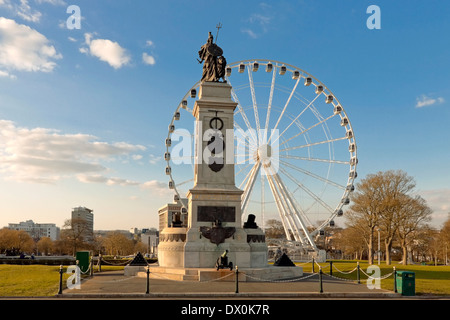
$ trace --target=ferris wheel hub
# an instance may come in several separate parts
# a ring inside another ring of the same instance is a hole
[[[265,167],[269,167],[271,163],[272,153],[272,147],[268,144],[263,144],[258,147],[254,153],[253,157],[255,161],[260,161],[263,166]]]

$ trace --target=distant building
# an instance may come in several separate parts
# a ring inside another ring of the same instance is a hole
[[[79,224],[78,228],[81,228],[85,238],[85,241],[93,241],[94,229],[94,225],[93,210],[85,207],[79,207],[73,208],[71,216],[72,222],[72,223],[76,223],[72,226],[75,228],[77,223]]]
[[[158,209],[159,221],[159,232],[160,232],[165,228],[172,227],[175,216],[178,215],[180,218],[181,223],[181,227],[186,227],[187,225],[187,214],[182,213],[182,205],[179,203],[170,203]]]
[[[48,237],[52,240],[58,240],[60,235],[60,228],[54,224],[48,223],[41,224],[43,223],[34,223],[33,220],[26,220],[28,221],[18,223],[18,224],[13,223],[9,223],[8,226],[9,229],[14,230],[24,231],[28,233],[33,239],[38,240],[44,237]]]
[[[141,242],[145,244],[147,247],[147,252],[151,254],[157,254],[157,247],[159,243],[159,233],[158,231],[154,229],[150,230],[147,229],[145,233],[141,233]]]

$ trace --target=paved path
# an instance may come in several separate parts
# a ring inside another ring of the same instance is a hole
[[[81,289],[65,289],[60,297],[69,298],[167,298],[193,299],[239,298],[277,299],[318,298],[330,297],[339,298],[396,298],[401,296],[390,291],[378,289],[369,289],[364,280],[359,284],[349,281],[336,279],[324,274],[322,285],[323,293],[320,293],[320,284],[318,275],[305,274],[302,280],[296,281],[270,282],[239,282],[238,287],[239,294],[236,294],[236,285],[234,281],[223,282],[219,281],[200,282],[196,281],[178,281],[162,279],[149,279],[149,294],[146,294],[147,288],[147,277],[124,276],[123,271],[109,271],[100,273],[96,273],[93,277],[82,280]]]

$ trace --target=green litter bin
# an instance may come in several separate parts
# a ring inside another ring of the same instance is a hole
[[[400,293],[405,296],[414,296],[415,294],[415,274],[414,272],[406,271],[397,271],[396,280],[396,284],[398,293]]]
[[[78,265],[82,273],[86,273],[89,269],[90,263],[90,252],[88,251],[78,251],[76,254],[76,260],[78,261]]]

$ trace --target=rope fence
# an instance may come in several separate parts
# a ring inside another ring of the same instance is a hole
[[[248,274],[244,271],[239,271],[237,265],[234,271],[221,277],[212,279],[204,280],[192,281],[192,284],[202,284],[223,281],[228,278],[234,277],[235,285],[235,293],[239,293],[239,283],[244,281],[241,277],[244,277],[252,282],[275,283],[290,283],[310,280],[314,277],[318,276],[319,280],[319,292],[323,293],[323,276],[337,280],[351,282],[355,282],[361,285],[361,273],[366,277],[365,281],[381,281],[394,276],[394,290],[397,294],[396,281],[396,270],[394,265],[392,272],[378,277],[374,276],[375,272],[370,274],[361,268],[358,261],[355,268],[349,271],[345,271],[338,269],[333,261],[329,261],[325,267],[313,259],[303,263],[297,263],[297,266],[305,266],[311,263],[312,272],[295,278],[274,280],[261,278]],[[94,262],[92,258],[89,267],[86,271],[81,271],[76,261],[79,272],[83,275],[90,275],[90,277],[81,279],[81,281],[94,278]],[[156,279],[174,281],[184,281],[167,277],[158,273],[152,273],[152,279]],[[147,287],[146,294],[150,293],[150,265],[146,260],[147,264],[146,268],[147,280]],[[106,282],[123,282],[140,276],[136,275],[121,279],[108,281]],[[60,286],[58,294],[62,294],[62,275],[63,271],[61,265],[60,270]],[[104,262],[101,258],[97,260],[96,268],[101,272],[101,266]],[[356,272],[356,279],[347,277]],[[117,264],[105,263],[116,266],[124,264]],[[371,266],[377,268],[381,271],[378,266]],[[131,260],[124,263],[129,264]],[[339,274],[344,275],[346,277],[339,276]],[[240,274],[241,280],[238,278]]]

